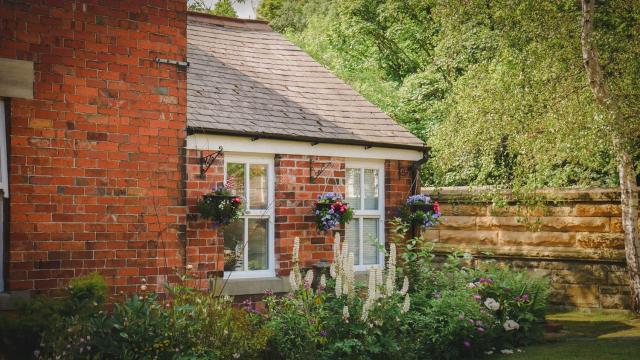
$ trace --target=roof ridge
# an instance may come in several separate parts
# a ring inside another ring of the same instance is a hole
[[[224,27],[228,27],[258,31],[273,32],[273,30],[266,21],[254,19],[246,19],[222,16],[199,12],[189,11],[187,13],[188,20],[198,21],[216,25]]]

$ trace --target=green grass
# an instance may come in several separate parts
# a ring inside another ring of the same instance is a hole
[[[563,324],[563,329],[560,333],[547,336],[544,343],[524,348],[522,353],[516,353],[512,355],[500,355],[497,359],[530,360],[560,359],[565,360],[579,359],[584,360],[597,360],[640,359],[640,317],[628,312],[617,311],[613,312],[605,311],[584,312],[575,311],[571,312],[550,314],[546,317],[548,321]]]

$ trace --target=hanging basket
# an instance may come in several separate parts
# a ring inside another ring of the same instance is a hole
[[[409,209],[414,213],[418,211],[429,212],[433,212],[434,208],[434,205],[432,204],[409,204]]]
[[[335,193],[326,193],[320,196],[319,195],[317,202],[314,203],[312,210],[316,219],[316,226],[319,231],[328,231],[345,224],[351,220],[353,216],[353,212],[348,203],[343,202],[341,196]]]
[[[223,194],[216,194],[216,192],[212,192],[202,196],[202,198],[198,201],[197,208],[200,214],[203,218],[212,220],[214,224],[220,226],[227,225],[239,218],[243,212],[243,206],[242,199],[238,196]]]
[[[401,217],[404,222],[424,228],[428,228],[439,224],[439,219],[441,215],[440,211],[440,207],[437,201],[433,201],[429,196],[420,194],[411,196],[408,198],[405,204],[401,209]]]

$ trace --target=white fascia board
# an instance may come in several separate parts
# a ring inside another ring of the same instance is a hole
[[[192,134],[187,137],[187,149],[216,151],[221,145],[225,152],[230,152],[278,154],[325,156],[359,159],[411,160],[416,161],[422,158],[422,152],[417,150],[376,147],[372,147],[367,149],[363,146],[355,145],[320,143],[314,145],[309,142],[272,139],[261,139],[253,140],[249,137],[207,134]]]

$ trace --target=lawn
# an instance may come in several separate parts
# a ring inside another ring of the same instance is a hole
[[[557,359],[567,360],[578,359],[604,359],[608,360],[625,359],[640,359],[640,317],[627,312],[607,312],[603,311],[591,312],[575,312],[555,313],[547,316],[547,321],[563,324],[563,329],[559,333],[546,336],[545,343],[524,348],[524,352],[511,355],[501,355],[497,359],[530,360]]]

